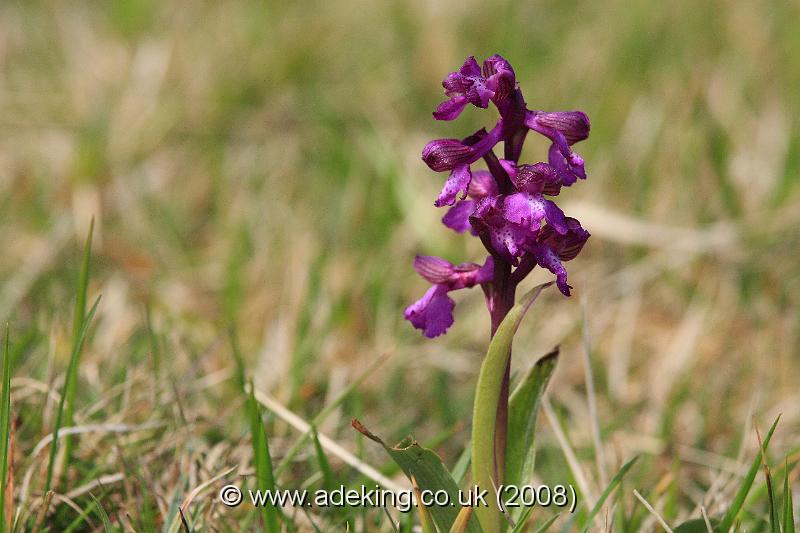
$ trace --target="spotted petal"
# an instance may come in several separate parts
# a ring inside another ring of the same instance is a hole
[[[454,168],[451,173],[434,205],[438,207],[455,204],[457,196],[461,194],[461,200],[466,198],[472,175],[470,171],[469,165],[461,165]]]

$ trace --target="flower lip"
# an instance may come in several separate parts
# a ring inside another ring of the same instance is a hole
[[[404,318],[410,321],[415,328],[422,330],[424,335],[429,338],[434,338],[445,333],[454,322],[453,311],[456,303],[447,295],[447,291],[442,285],[432,285],[422,298],[407,307],[404,312]]]
[[[435,207],[441,207],[447,205],[453,205],[456,201],[457,196],[461,193],[460,201],[465,199],[472,179],[472,176],[469,165],[459,165],[453,169],[440,194],[434,203]]]

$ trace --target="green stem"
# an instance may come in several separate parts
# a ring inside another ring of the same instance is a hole
[[[473,414],[472,457],[473,481],[480,490],[488,491],[487,506],[478,506],[475,510],[484,533],[500,533],[503,516],[496,505],[495,488],[502,483],[504,470],[508,409],[508,375],[513,337],[522,319],[530,306],[542,290],[551,284],[545,284],[535,288],[525,295],[516,306],[510,309],[497,327],[482,365],[477,384]],[[495,449],[503,449],[503,454],[497,454]],[[502,391],[506,388],[505,397]]]

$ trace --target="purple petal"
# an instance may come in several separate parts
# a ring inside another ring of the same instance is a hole
[[[448,282],[454,274],[454,266],[445,259],[434,256],[426,256],[416,255],[413,265],[418,274],[431,283],[436,284],[440,284]]]
[[[441,285],[433,285],[422,298],[406,308],[404,314],[405,319],[410,321],[415,328],[422,330],[426,337],[433,338],[443,334],[454,323],[453,314],[455,303],[447,294],[447,289]]]
[[[474,57],[468,57],[458,72],[451,72],[442,83],[445,90],[445,94],[453,100],[457,99],[457,103],[446,103],[441,105],[434,116],[441,120],[451,120],[457,117],[466,103],[471,103],[480,108],[487,108],[489,102],[495,95],[494,89],[487,87],[486,82]]]
[[[437,172],[453,169],[458,166],[471,164],[482,157],[493,148],[502,137],[502,130],[503,122],[501,118],[489,133],[481,130],[461,141],[454,139],[439,139],[429,142],[424,148],[422,154],[423,161],[433,170]]]
[[[586,179],[586,176],[583,159],[579,156],[571,152],[568,154],[569,158],[565,157],[562,152],[555,143],[551,145],[548,154],[548,160],[551,166],[556,170],[562,185],[566,186],[570,186],[575,183],[578,179]]]
[[[515,74],[510,64],[501,55],[494,55],[483,62],[483,74],[486,79],[486,86],[494,92],[494,99],[495,103],[504,101],[514,90],[516,85]]]
[[[560,291],[566,296],[570,296],[570,291],[571,287],[567,284],[567,272],[565,267],[563,266],[555,252],[548,246],[541,244],[537,244],[531,247],[531,252],[534,254],[537,264],[547,269],[557,276],[556,283]]]
[[[560,181],[556,169],[547,163],[540,162],[533,165],[523,165],[519,167],[516,175],[510,176],[517,190],[533,194],[545,193],[552,195],[557,195],[560,190]]]
[[[463,76],[470,77],[480,77],[481,73],[480,68],[474,56],[469,56],[462,65],[459,70],[459,74]]]
[[[469,102],[465,96],[459,95],[441,103],[433,113],[433,117],[437,120],[443,120],[448,121],[456,119],[458,117]]]
[[[464,200],[457,203],[449,209],[442,219],[443,224],[447,227],[452,229],[459,233],[472,229],[468,219],[474,210],[475,204],[474,200]],[[473,184],[475,177],[473,174]]]
[[[581,111],[555,112],[529,111],[526,115],[525,123],[527,127],[536,131],[548,137],[557,143],[556,132],[564,137],[569,146],[589,137],[590,129],[590,123],[587,115]]]
[[[548,226],[544,227],[540,232],[537,240],[552,249],[558,256],[561,261],[568,261],[574,259],[580,252],[590,236],[589,232],[582,228],[579,221],[573,218],[566,218],[567,233],[561,234],[556,233],[552,227]]]
[[[442,85],[445,90],[445,94],[450,97],[464,94],[471,84],[471,82],[461,74],[457,72],[452,72],[443,80]]]
[[[585,171],[584,160],[576,153],[572,152],[567,159],[571,170],[578,178],[582,179],[586,179],[586,175]]]
[[[470,222],[484,241],[488,240],[489,244],[494,252],[513,264],[517,264],[517,258],[524,252],[523,248],[528,240],[534,240],[535,234],[529,229],[509,221],[505,216],[504,197],[487,197],[478,202],[474,213],[470,218]]]
[[[519,170],[515,162],[510,160],[500,159],[499,162],[501,166],[505,171],[508,175],[511,180],[514,181],[518,174]]]
[[[422,154],[423,161],[433,170],[437,172],[451,170],[456,166],[469,163],[474,154],[472,147],[466,145],[456,139],[439,139],[429,142],[424,148]]]
[[[524,248],[525,244],[531,237],[530,231],[513,223],[508,223],[503,226],[491,229],[490,234],[490,240],[495,251],[506,260],[513,265],[518,265],[518,259],[524,252]]]
[[[489,89],[483,82],[482,80],[475,80],[471,89],[467,91],[466,95],[471,103],[481,108],[487,108],[489,101],[493,98],[495,94],[494,90]]]
[[[545,211],[543,198],[525,193],[515,193],[504,198],[502,206],[503,217],[508,221],[533,230],[538,230],[542,220],[545,218]]]
[[[485,170],[472,171],[472,180],[469,187],[468,194],[474,199],[480,199],[489,196],[495,196],[499,193],[496,181],[490,172]]]
[[[451,173],[434,205],[437,207],[441,207],[445,205],[453,205],[456,201],[458,194],[462,194],[460,199],[462,200],[466,197],[472,176],[470,170],[469,165],[462,165],[454,168]]]
[[[532,231],[537,231],[541,227],[541,223],[544,219],[559,232],[563,234],[567,231],[566,221],[563,213],[559,207],[553,202],[544,198],[541,194],[531,194],[519,192],[505,197],[502,208],[504,218],[510,222],[517,224]]]
[[[553,201],[544,199],[544,206],[545,218],[549,226],[554,228],[559,234],[566,234],[568,230],[567,220],[563,212]]]

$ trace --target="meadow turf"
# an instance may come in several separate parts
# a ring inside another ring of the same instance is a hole
[[[784,531],[794,519],[785,494],[800,487],[800,149],[800,8],[797,3],[717,1],[494,2],[401,0],[161,2],[12,2],[0,2],[0,316],[11,339],[3,358],[11,373],[8,403],[0,402],[0,435],[10,433],[6,505],[1,515],[17,531],[225,531],[258,530],[393,531],[392,519],[408,532],[419,516],[366,508],[285,509],[280,517],[246,504],[229,510],[216,497],[221,486],[304,488],[373,485],[376,476],[411,486],[383,449],[350,427],[354,417],[392,444],[411,433],[453,469],[469,439],[473,393],[490,330],[479,289],[457,295],[456,323],[446,336],[430,342],[403,320],[402,309],[427,289],[410,265],[416,253],[438,254],[454,262],[482,261],[481,244],[445,229],[432,203],[443,181],[419,160],[425,141],[483,127],[487,115],[468,109],[456,124],[436,123],[430,115],[442,98],[441,79],[468,57],[500,53],[512,62],[530,109],[582,109],[591,117],[592,134],[580,147],[590,178],[564,193],[560,205],[594,235],[569,269],[573,298],[546,290],[531,309],[513,345],[516,376],[558,344],[560,355],[537,430],[536,483],[570,483],[580,490],[576,515],[563,512],[547,530],[651,531],[699,518],[696,531],[729,519],[732,502],[742,506],[734,518],[743,531]],[[531,138],[522,159],[542,161],[548,145]],[[555,516],[556,509],[534,508],[528,532]],[[762,462],[758,445],[781,415]],[[552,277],[536,271],[524,290]]]

